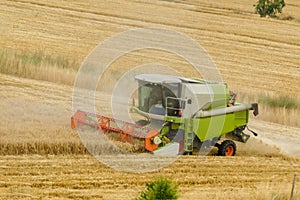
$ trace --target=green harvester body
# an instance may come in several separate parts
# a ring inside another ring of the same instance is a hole
[[[214,145],[219,146],[221,145],[216,143],[224,136],[227,135],[234,140],[241,142],[246,142],[250,136],[242,132],[247,126],[249,118],[249,110],[254,110],[254,115],[258,115],[258,107],[256,103],[250,104],[235,103],[235,94],[229,91],[226,83],[206,81],[200,79],[194,78],[189,79],[180,77],[156,74],[142,74],[135,77],[139,84],[139,89],[138,93],[139,99],[136,112],[147,117],[153,122],[161,122],[156,129],[160,129],[160,133],[159,137],[163,141],[164,136],[174,141],[177,133],[182,134],[181,141],[183,144],[181,148],[184,153],[191,153],[195,147],[205,144],[208,146]],[[164,111],[161,112],[158,108],[156,111],[150,108],[156,106]],[[163,148],[166,144],[162,142],[159,148]],[[161,106],[154,105],[158,102]]]

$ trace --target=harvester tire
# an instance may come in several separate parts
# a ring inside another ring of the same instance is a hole
[[[231,140],[227,140],[223,141],[219,146],[218,149],[218,155],[221,156],[234,156],[236,152],[236,144]]]

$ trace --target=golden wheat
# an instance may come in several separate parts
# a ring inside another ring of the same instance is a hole
[[[89,51],[102,41],[119,32],[135,27],[147,27],[157,23],[157,27],[173,29],[184,33],[193,38],[208,51],[220,70],[224,80],[233,91],[241,91],[249,96],[264,93],[271,93],[294,97],[296,101],[300,101],[299,90],[299,60],[300,30],[298,24],[300,20],[299,12],[297,12],[298,1],[290,1],[285,8],[285,15],[294,17],[292,21],[268,19],[262,19],[255,15],[252,6],[253,2],[247,1],[236,3],[232,1],[208,3],[199,1],[191,1],[180,3],[157,1],[150,3],[142,2],[118,2],[104,3],[93,1],[93,5],[82,2],[55,2],[27,0],[22,2],[6,1],[1,3],[4,17],[0,19],[0,24],[5,31],[0,33],[2,37],[0,67],[1,72],[29,78],[44,80],[72,85],[75,79],[77,69]],[[122,74],[136,66],[147,63],[157,62],[175,69],[186,77],[198,76],[195,70],[181,57],[165,52],[150,50],[141,50],[124,55],[112,64],[99,83],[98,90],[107,91],[112,89]],[[299,126],[297,118],[299,111],[281,108],[272,108],[264,104],[261,108],[261,119],[288,125]],[[179,12],[184,16],[179,23],[171,14]],[[131,12],[117,12],[122,8]],[[143,9],[144,15],[137,14]],[[35,12],[29,11],[33,5]],[[17,45],[20,41],[24,45]],[[13,23],[13,27],[8,25]],[[80,24],[77,19],[81,20]],[[96,9],[98,5],[100,9]],[[26,21],[25,25],[22,21]]]
[[[300,114],[300,101],[292,96],[288,96],[286,97],[287,101],[290,99],[292,100],[290,107],[292,108],[286,107],[284,105],[289,103],[290,102],[284,102],[284,99],[280,99],[285,97],[280,97],[280,95],[272,95],[270,96],[265,94],[259,93],[250,95],[244,92],[237,92],[237,100],[240,102],[258,102],[259,106],[259,114],[256,118],[266,121],[268,121],[285,125],[297,127],[300,127],[300,120],[299,122],[298,117]],[[269,102],[271,100],[277,101],[281,101],[277,103]],[[263,98],[267,98],[268,101],[263,101],[260,99],[265,99]]]
[[[30,154],[49,155],[47,154],[54,155],[58,155],[79,154],[86,154],[88,153],[86,149],[82,144],[80,140],[77,142],[54,143],[48,142],[33,142],[27,143],[23,142],[7,143],[0,143],[0,155],[19,155]]]
[[[0,73],[4,73],[26,78],[49,81],[59,83],[70,85],[73,85],[75,80],[76,72],[79,67],[79,64],[73,61],[69,62],[70,61],[60,58],[55,58],[48,55],[44,55],[41,51],[32,53],[20,52],[6,48],[2,48],[0,51]]]
[[[26,0],[22,1],[4,1],[0,4],[3,16],[0,20],[1,39],[0,44],[4,48],[8,47],[32,54],[40,50],[45,54],[54,57],[61,57],[79,64],[96,45],[115,34],[135,27],[157,27],[175,30],[183,33],[193,38],[207,50],[217,65],[224,79],[233,90],[241,90],[253,95],[256,91],[272,91],[296,96],[299,100],[299,77],[300,31],[299,25],[300,17],[298,10],[299,2],[295,0],[289,1],[284,11],[285,15],[291,16],[295,19],[290,21],[271,19],[264,19],[254,14],[253,2],[249,0],[237,3],[232,0],[224,2],[217,2],[193,1],[181,2],[155,1],[151,2],[137,1],[118,1],[106,2],[92,1],[88,3],[79,0],[74,2],[64,1],[50,1]],[[49,68],[36,73],[33,78],[70,83],[74,77],[73,72],[69,72],[70,82],[63,80],[63,74],[60,68],[49,66],[54,68],[52,72]],[[178,56],[163,57],[159,60],[167,60],[172,67],[180,68],[182,63]],[[135,54],[136,60],[147,57],[158,58],[156,54],[147,52]],[[118,69],[122,70],[124,66],[131,62],[124,58],[118,65]],[[18,70],[31,71],[31,68]]]
[[[165,177],[172,178],[174,182],[179,183],[179,194],[182,199],[223,199],[224,197],[228,199],[258,199],[271,198],[275,195],[284,196],[288,196],[291,187],[291,183],[294,173],[300,173],[299,160],[285,160],[280,157],[237,157],[233,158],[213,157],[184,156],[169,166],[153,172],[139,174],[119,172],[112,169],[99,162],[92,157],[87,155],[57,156],[24,155],[22,156],[0,156],[1,165],[0,172],[0,199],[39,198],[77,198],[130,199],[136,197],[140,191],[144,190],[145,184],[151,181],[157,176],[164,174]],[[299,197],[299,185],[297,184],[295,190],[295,197]],[[111,160],[117,159],[112,156]],[[296,181],[299,183],[299,176]]]

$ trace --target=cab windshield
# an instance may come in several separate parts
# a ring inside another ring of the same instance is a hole
[[[168,97],[172,97],[174,98],[178,97],[179,93],[179,83],[171,83],[160,85],[162,84],[140,82],[139,85],[139,109],[144,112],[162,115],[165,115],[166,103],[166,98]],[[173,103],[176,104],[180,104],[177,102]]]

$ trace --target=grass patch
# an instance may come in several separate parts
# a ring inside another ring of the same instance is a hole
[[[32,52],[26,52],[16,53],[14,56],[16,59],[21,61],[22,65],[32,65],[38,67],[43,66],[41,65],[45,64],[58,67],[58,68],[67,69],[72,69],[76,70],[78,69],[77,64],[73,61],[70,62],[70,61],[60,56],[56,56],[46,55],[41,51],[30,53]]]
[[[260,93],[256,95],[248,94],[250,93],[237,92],[237,101],[245,103],[256,102],[259,104],[259,114],[257,117],[262,120],[268,121],[285,125],[291,126],[300,127],[300,121],[298,120],[300,112],[300,102],[298,98],[294,96],[286,94],[282,94],[277,96],[273,93]]]
[[[61,56],[49,55],[40,50],[34,52],[22,51],[16,51],[11,49],[0,47],[0,73],[8,74],[17,76],[25,78],[30,78],[39,80],[43,80],[70,85],[72,85],[74,81],[77,71],[80,65],[78,61],[73,60],[69,60]]]
[[[300,108],[300,105],[298,101],[291,96],[283,95],[276,97],[274,97],[266,95],[264,96],[262,96],[258,97],[258,103],[266,104],[267,105],[273,107],[280,107],[288,109],[296,109]]]

